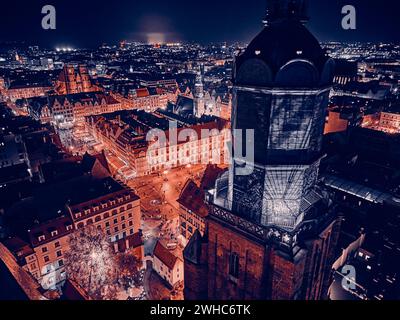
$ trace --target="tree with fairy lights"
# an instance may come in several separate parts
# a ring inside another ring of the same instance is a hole
[[[85,228],[77,230],[70,236],[70,249],[65,253],[67,277],[73,280],[83,288],[93,300],[102,300],[115,299],[118,288],[118,273],[117,266],[111,244],[106,234],[92,226],[89,226]]]

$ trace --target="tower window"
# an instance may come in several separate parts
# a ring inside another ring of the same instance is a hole
[[[239,257],[237,253],[231,253],[229,263],[229,275],[237,279],[239,278]]]

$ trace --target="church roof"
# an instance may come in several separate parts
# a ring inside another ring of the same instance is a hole
[[[204,192],[200,187],[199,188],[193,180],[188,180],[182,191],[178,200],[177,199],[178,203],[185,207],[186,209],[191,211],[195,214],[199,215],[201,217],[207,217],[209,209],[205,203],[205,199]]]
[[[185,116],[188,115],[192,115],[194,110],[194,101],[193,99],[186,96],[180,95],[179,95],[176,103],[175,110],[174,110],[177,114]]]

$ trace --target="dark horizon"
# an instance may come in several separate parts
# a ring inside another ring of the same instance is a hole
[[[117,4],[100,4],[93,0],[87,0],[83,3],[73,0],[67,2],[59,0],[48,1],[38,0],[36,1],[24,1],[24,5],[14,2],[4,4],[0,21],[0,42],[11,41],[22,41],[47,47],[70,46],[77,48],[86,47],[96,47],[104,43],[117,43],[122,40],[135,41],[147,41],[151,38],[167,41],[177,41],[203,43],[232,42],[249,42],[261,29],[267,0],[253,0],[251,7],[238,2],[204,0],[198,3],[175,0],[169,1],[153,0],[151,6],[145,3],[133,0],[122,0]],[[367,2],[360,0],[331,0],[325,1],[309,0],[309,15],[311,19],[307,26],[321,42],[331,41],[354,42],[397,42],[400,23],[396,16],[400,4],[394,0],[382,0],[378,2]],[[357,30],[346,31],[341,28],[341,8],[349,3],[357,8]],[[53,4],[57,11],[57,30],[42,30],[41,25],[41,7],[47,4]]]

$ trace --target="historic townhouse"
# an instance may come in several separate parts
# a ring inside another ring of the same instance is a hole
[[[225,145],[230,139],[230,132],[228,128],[228,124],[225,120],[216,118],[205,118],[204,122],[200,121],[189,123],[179,122],[176,134],[177,143],[169,143],[173,140],[169,131],[169,120],[161,114],[149,114],[142,111],[133,111],[105,116],[91,117],[86,118],[86,127],[88,131],[94,138],[103,143],[104,147],[114,152],[119,157],[129,163],[130,167],[135,170],[137,177],[165,170],[190,164],[206,163],[224,163],[227,150]],[[164,131],[167,142],[167,145],[154,145],[155,142],[145,141],[148,131],[155,128]],[[185,129],[190,129],[190,132]]]

